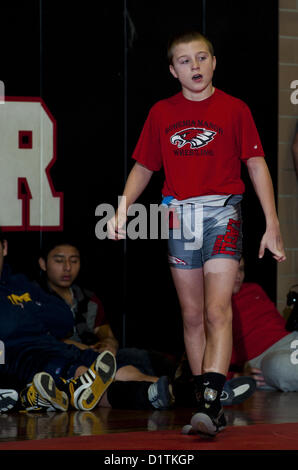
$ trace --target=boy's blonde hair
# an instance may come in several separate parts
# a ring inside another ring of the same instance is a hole
[[[173,50],[176,45],[183,43],[188,43],[193,41],[197,41],[197,40],[205,42],[211,55],[214,56],[214,49],[212,44],[204,35],[197,31],[187,31],[180,33],[176,34],[169,39],[168,44],[167,52],[168,60],[169,64],[172,64],[173,54]]]

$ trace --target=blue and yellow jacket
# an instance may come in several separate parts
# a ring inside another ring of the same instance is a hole
[[[7,345],[25,341],[37,336],[48,334],[52,335],[59,339],[67,337],[73,331],[74,323],[72,312],[65,302],[54,296],[47,294],[38,286],[30,282],[28,278],[21,274],[12,274],[10,267],[4,264],[0,281],[0,340]],[[56,320],[58,315],[59,320],[58,325]]]

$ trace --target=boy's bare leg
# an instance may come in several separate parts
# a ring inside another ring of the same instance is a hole
[[[206,343],[204,321],[204,281],[202,268],[187,270],[170,267],[181,308],[183,323],[185,348],[191,370],[194,376],[202,374],[202,366]]]
[[[225,382],[230,360],[232,345],[232,320],[231,297],[239,262],[233,259],[219,258],[207,261],[203,268],[186,271],[172,268],[172,272],[182,310],[185,345],[191,370],[194,376],[195,389],[198,402],[198,412],[192,417],[190,425],[183,427],[182,433],[197,432],[211,437],[226,426],[226,422],[220,400],[220,396]]]
[[[133,366],[125,366],[121,368],[116,372],[115,380],[122,381],[143,381],[152,383],[157,382],[159,378],[154,376],[150,376],[143,373]],[[108,399],[107,392],[104,392],[98,404],[99,407],[107,408],[111,408],[111,404],[110,404]],[[75,378],[76,378],[86,372],[88,368],[84,366],[79,366],[76,370],[75,374]]]
[[[86,372],[87,372],[88,368],[89,367],[83,366],[79,366],[76,370],[74,376],[74,378],[77,378],[82,375]]]
[[[216,372],[226,375],[228,370],[232,345],[232,320],[231,297],[239,262],[233,259],[217,258],[206,262],[203,269],[184,270],[177,268],[171,268],[172,275],[180,303],[182,312],[185,346],[191,370],[195,376],[204,372]]]
[[[138,381],[157,382],[159,378],[155,376],[151,376],[143,373],[138,369],[134,366],[130,365],[126,365],[128,366],[124,366],[117,370],[115,378],[115,380],[124,381]]]
[[[204,268],[205,296],[206,332],[207,340],[203,364],[203,372],[217,372],[226,375],[228,371],[231,356],[232,344],[232,311],[231,302],[232,292],[239,264],[238,260],[221,258],[206,261]]]

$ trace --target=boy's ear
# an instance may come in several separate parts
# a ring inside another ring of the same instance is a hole
[[[173,65],[171,64],[169,67],[170,73],[175,77],[173,78],[178,78],[178,77],[175,70]]]
[[[216,66],[216,58],[217,57],[213,56],[213,72],[215,70]]]
[[[3,248],[3,256],[6,256],[8,252],[8,245],[7,240],[3,240],[2,244]]]
[[[40,268],[44,271],[46,271],[46,265],[45,261],[41,256],[38,261],[39,263]]]

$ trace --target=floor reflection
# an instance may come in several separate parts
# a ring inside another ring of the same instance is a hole
[[[56,412],[36,413],[27,413],[13,412],[0,414],[0,441],[10,441],[32,439],[47,439],[61,437],[91,435],[135,431],[152,431],[168,429],[181,429],[183,425],[188,424],[194,410],[188,409],[176,409],[164,411],[141,411],[119,410],[107,408],[98,408],[92,411],[72,411],[61,413]],[[237,406],[224,408],[228,425],[239,426],[266,423],[298,422],[298,392],[286,393],[263,391],[258,391],[245,402]]]

